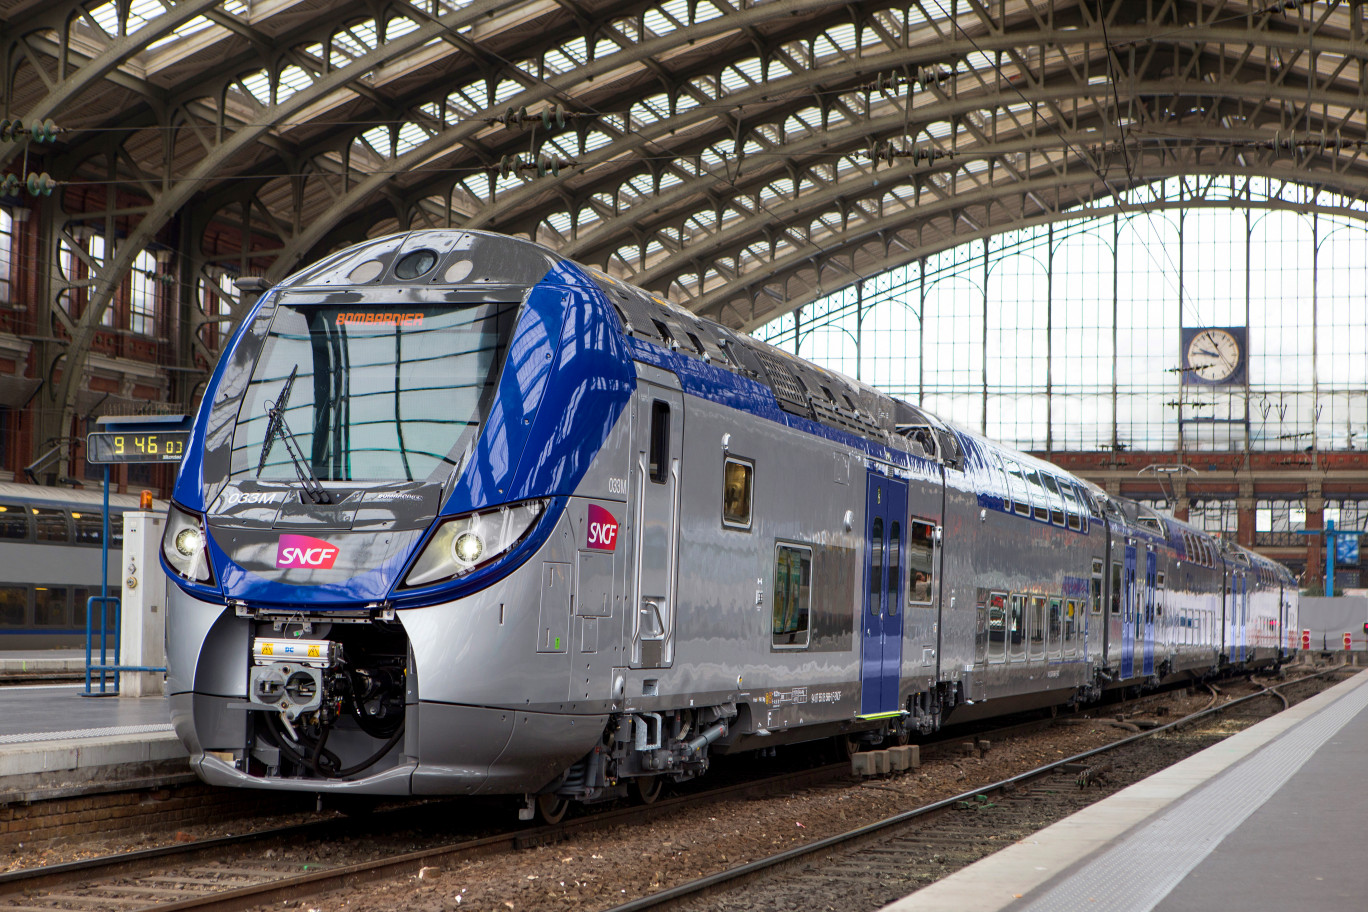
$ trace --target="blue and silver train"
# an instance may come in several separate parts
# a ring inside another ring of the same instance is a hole
[[[900,740],[956,719],[1097,699],[1105,691],[1285,661],[1296,622],[1296,583],[1284,568],[1135,503],[1118,499],[1050,464],[953,427],[918,408],[695,316],[685,309],[523,240],[473,231],[434,229],[366,241],[299,272],[266,293],[238,329],[208,385],[175,490],[162,551],[168,577],[168,684],[175,726],[203,780],[227,786],[383,795],[512,793],[552,816],[568,802],[657,793],[660,783],[701,774],[712,755],[827,737]]]

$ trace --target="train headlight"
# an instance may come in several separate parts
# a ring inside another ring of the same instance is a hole
[[[453,546],[453,557],[458,564],[473,566],[477,563],[485,548],[483,540],[476,532],[464,532],[455,538]]]
[[[545,509],[546,503],[543,499],[512,504],[490,510],[467,514],[445,521],[436,531],[406,577],[403,586],[408,589],[458,578],[497,559],[525,538]]]
[[[162,545],[162,552],[168,564],[185,579],[196,582],[213,584],[214,577],[207,550],[202,518],[172,504],[169,510]]]

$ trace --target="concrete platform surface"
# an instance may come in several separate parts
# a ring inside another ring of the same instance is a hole
[[[172,732],[165,697],[83,697],[83,685],[60,684],[0,687],[0,801],[28,800],[113,787],[137,787],[182,779],[189,773],[188,754]]]
[[[1206,912],[1217,909],[1265,910],[1363,908],[1368,891],[1368,852],[1363,845],[1362,793],[1368,772],[1368,673],[1361,674],[1254,726],[885,908],[885,912],[1079,912]]]
[[[32,676],[84,676],[85,666],[85,650],[79,649],[8,650],[0,652],[0,683],[6,678]],[[95,663],[99,662],[97,650],[92,658]],[[111,655],[108,662],[114,662]]]

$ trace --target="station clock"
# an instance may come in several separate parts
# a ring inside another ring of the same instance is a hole
[[[1216,386],[1238,385],[1245,381],[1247,369],[1247,327],[1199,327],[1182,329],[1181,348],[1182,384],[1187,385]]]

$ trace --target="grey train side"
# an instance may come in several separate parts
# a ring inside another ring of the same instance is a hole
[[[84,647],[87,598],[100,595],[101,547],[103,534],[102,495],[98,490],[74,490],[6,482],[0,483],[0,649],[17,650]],[[118,596],[122,577],[118,563],[122,541],[122,513],[139,508],[137,496],[113,493],[110,499],[111,554],[107,574],[110,594]]]
[[[1053,465],[956,428],[907,403],[763,345],[589,269],[610,304],[632,355],[635,388],[546,539],[516,570],[457,601],[351,616],[301,610],[279,614],[217,603],[169,586],[172,721],[206,782],[242,787],[379,794],[543,794],[592,801],[624,795],[630,784],[700,775],[710,755],[835,736],[873,741],[929,732],[946,723],[1042,706],[1098,700],[1106,689],[1140,687],[1283,662],[1291,654],[1298,590],[1287,569],[1138,504],[1115,497]],[[346,639],[348,651],[363,651],[372,631],[402,651],[405,725],[392,750],[376,735],[339,723],[328,744],[349,772],[330,776],[253,737],[247,702],[254,643],[291,630],[313,640]],[[758,410],[742,398],[707,391],[720,369],[768,392],[780,411]],[[605,511],[618,523],[620,548],[591,548],[593,518]]]

